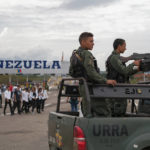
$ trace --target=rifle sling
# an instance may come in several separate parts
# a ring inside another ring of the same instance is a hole
[[[75,52],[76,57],[81,61],[83,61],[81,57]]]

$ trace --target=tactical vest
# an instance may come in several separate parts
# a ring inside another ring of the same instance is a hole
[[[106,62],[106,67],[107,75],[107,79],[110,79],[115,80],[119,83],[124,83],[129,81],[129,77],[125,77],[125,76],[121,74],[113,68],[113,67],[110,62],[110,60],[113,55],[112,53],[108,58]],[[122,64],[126,66],[126,65],[122,63]]]
[[[81,56],[81,52],[83,51],[79,50],[74,50],[70,58],[70,63],[69,74],[73,77],[84,77],[87,81],[88,79],[88,77],[85,69],[83,64],[84,62],[83,58]],[[93,57],[94,65],[95,70],[99,73],[100,73],[100,71],[97,65],[97,59],[96,61],[95,57]]]
[[[71,76],[76,78],[77,77],[82,77],[86,78],[86,75],[85,70],[83,64],[83,60],[81,56],[81,51],[79,50],[73,50],[72,54],[70,58],[70,62],[69,73]]]

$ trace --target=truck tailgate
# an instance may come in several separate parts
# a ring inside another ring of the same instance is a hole
[[[58,113],[53,112],[49,114],[48,128],[48,132],[49,144],[50,144],[60,149],[65,150],[72,150],[73,148],[73,130],[76,118],[75,116],[72,116],[59,113]]]

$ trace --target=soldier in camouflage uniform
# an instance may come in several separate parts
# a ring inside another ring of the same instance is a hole
[[[84,71],[84,76],[81,77],[85,77],[87,82],[93,83],[106,84],[110,84],[114,86],[116,83],[116,81],[114,80],[108,80],[100,75],[97,68],[95,67],[97,66],[96,61],[94,57],[90,51],[88,50],[92,50],[94,45],[93,34],[88,32],[84,32],[80,35],[79,40],[80,46],[77,51],[79,55],[82,60],[83,67]],[[93,116],[110,116],[110,110],[107,104],[107,100],[106,102],[105,99],[100,100],[96,99],[92,99],[91,102],[91,111]],[[80,85],[80,91],[82,98],[82,111],[84,116],[88,116],[87,108],[88,106],[88,101],[87,103],[84,87],[82,83]],[[72,70],[73,69],[71,65],[70,66],[70,70]]]
[[[134,74],[138,72],[139,70],[140,60],[137,60],[127,66],[121,61],[120,56],[120,55],[122,52],[123,54],[126,49],[126,43],[124,39],[116,39],[113,44],[114,50],[110,56],[108,58],[106,62],[107,75],[107,79],[109,79],[116,80],[118,84],[119,83],[129,83],[129,76]],[[110,100],[112,113],[112,116],[124,116],[124,115],[126,111],[127,104],[127,100],[126,99],[124,100]]]

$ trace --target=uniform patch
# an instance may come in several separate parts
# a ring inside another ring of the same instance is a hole
[[[93,66],[94,67],[93,57],[91,55],[89,62],[89,64]]]

